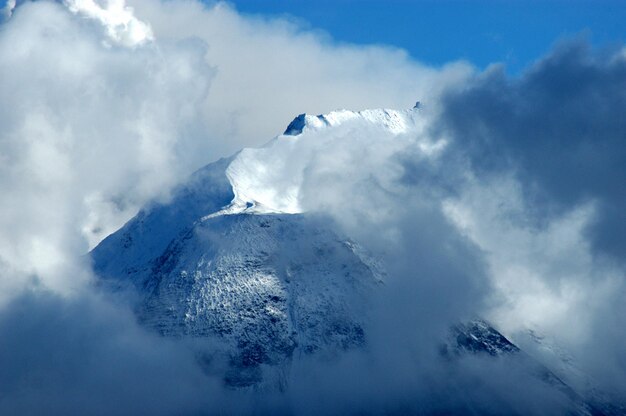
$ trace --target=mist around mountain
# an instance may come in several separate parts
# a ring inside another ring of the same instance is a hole
[[[562,42],[515,79],[496,64],[482,72],[461,61],[440,68],[426,67],[393,47],[342,45],[285,19],[260,19],[244,16],[225,3],[138,0],[130,2],[7,2],[0,28],[0,94],[2,105],[0,138],[0,410],[4,414],[356,414],[623,415],[626,380],[624,327],[626,184],[625,105],[626,62],[622,46],[600,50],[579,39]]]

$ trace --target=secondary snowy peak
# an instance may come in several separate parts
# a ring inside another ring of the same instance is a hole
[[[288,126],[283,135],[277,137],[261,148],[245,148],[237,155],[227,169],[226,174],[231,184],[235,196],[230,205],[215,213],[210,214],[205,218],[240,213],[254,213],[258,214],[275,213],[297,214],[305,211],[300,202],[300,193],[305,176],[305,171],[317,154],[330,151],[340,145],[346,140],[361,136],[368,137],[375,136],[378,143],[396,142],[408,134],[420,135],[426,125],[418,107],[407,110],[376,109],[357,111],[340,110],[317,116],[302,114],[296,117]]]

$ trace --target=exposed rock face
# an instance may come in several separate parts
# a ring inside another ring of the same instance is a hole
[[[480,320],[473,320],[468,322],[456,325],[451,330],[453,339],[452,344],[457,352],[484,353],[494,356],[513,353],[517,353],[521,350],[490,325],[484,321]]]

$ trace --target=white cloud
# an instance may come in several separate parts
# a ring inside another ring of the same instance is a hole
[[[71,12],[99,21],[105,27],[107,35],[113,42],[121,44],[125,46],[137,46],[153,40],[154,38],[150,26],[146,23],[136,18],[133,13],[133,9],[125,5],[125,0],[105,0],[102,2],[97,2],[93,0],[63,0]]]
[[[167,190],[196,167],[187,165],[178,151],[182,148],[193,153],[193,143],[203,135],[199,113],[195,109],[206,96],[212,71],[203,63],[203,46],[196,44],[147,45],[133,49],[102,46],[99,28],[83,18],[75,17],[58,4],[43,2],[22,5],[4,26],[0,39],[0,54],[3,64],[0,68],[0,98],[6,111],[1,115],[0,152],[2,159],[0,189],[5,201],[0,218],[0,252],[5,262],[26,276],[34,274],[46,285],[62,292],[81,285],[74,269],[88,248],[131,216],[141,204],[154,197],[167,195]]]

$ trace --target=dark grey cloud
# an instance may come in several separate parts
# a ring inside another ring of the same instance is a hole
[[[481,175],[496,175],[512,169],[523,186],[526,200],[538,224],[576,205],[589,201],[596,202],[597,213],[587,232],[596,252],[609,255],[620,262],[626,259],[626,116],[626,59],[622,50],[595,51],[583,39],[561,43],[547,56],[530,68],[519,78],[508,78],[501,67],[495,67],[478,76],[461,90],[451,91],[444,99],[441,128],[452,137],[458,150],[468,156],[473,169]]]

